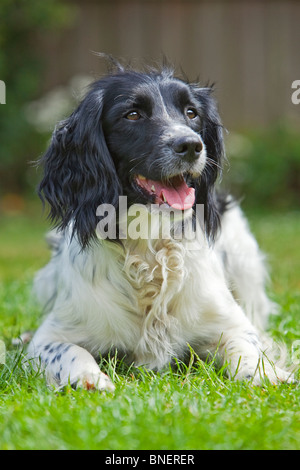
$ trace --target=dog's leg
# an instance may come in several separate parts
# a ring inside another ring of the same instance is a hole
[[[283,382],[292,382],[293,378],[292,374],[276,366],[269,357],[262,352],[262,346],[258,337],[255,332],[249,329],[238,331],[233,329],[228,331],[224,336],[224,342],[221,341],[220,350],[224,362],[229,362],[229,376],[236,380],[252,380],[254,385],[261,385],[264,379],[268,379],[271,383],[276,384]]]
[[[38,332],[30,344],[28,351],[28,357],[34,357],[36,361],[40,361],[45,370],[48,383],[53,383],[61,388],[69,383],[73,386],[83,388],[88,390],[93,389],[101,391],[113,391],[115,387],[107,375],[101,372],[95,360],[89,352],[80,346],[66,342],[46,340],[48,341],[39,341]]]
[[[207,357],[207,353],[215,358],[218,363],[222,365],[227,364],[229,377],[235,380],[252,380],[254,385],[261,385],[266,378],[275,384],[282,382],[293,382],[293,376],[275,365],[264,354],[263,348],[258,333],[244,314],[241,308],[234,301],[231,303],[230,314],[226,315],[226,308],[221,312],[213,314],[215,322],[206,325],[208,337],[214,338],[215,341],[208,346],[205,351],[203,347],[198,348],[200,357]]]
[[[222,219],[222,228],[220,236],[216,242],[215,248],[223,263],[228,283],[236,300],[242,307],[246,315],[259,330],[265,330],[269,314],[277,313],[277,305],[269,299],[266,293],[265,287],[268,280],[268,275],[265,264],[264,256],[261,252],[255,239],[249,229],[247,221],[239,207],[236,205],[226,211]]]

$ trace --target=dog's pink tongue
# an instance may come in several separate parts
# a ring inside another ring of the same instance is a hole
[[[189,209],[194,205],[195,199],[195,192],[194,188],[189,188],[183,178],[179,176],[174,178],[170,184],[164,184],[159,181],[146,180],[147,182],[146,184],[149,189],[156,194],[159,203],[167,202],[172,208],[180,210],[185,210]]]
[[[195,192],[194,188],[189,188],[183,179],[180,186],[173,187],[171,186],[167,186],[163,187],[161,192],[162,196],[162,199],[166,201],[171,207],[175,209],[184,210],[188,209],[192,207],[195,201]]]

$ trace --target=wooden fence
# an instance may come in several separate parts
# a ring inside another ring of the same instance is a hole
[[[138,64],[147,61],[159,60],[164,53],[178,69],[182,68],[192,80],[198,76],[201,82],[211,81],[216,83],[216,94],[220,104],[220,110],[226,127],[237,129],[269,125],[275,122],[287,119],[299,127],[300,121],[300,107],[291,102],[292,82],[300,78],[300,1],[271,1],[243,0],[238,1],[194,0],[76,0],[69,3],[74,13],[74,24],[58,35],[45,35],[39,39],[39,48],[47,61],[44,72],[45,91],[59,84],[65,84],[75,74],[101,75],[105,69],[103,62],[96,58],[90,51],[102,51],[127,59],[133,59]]]

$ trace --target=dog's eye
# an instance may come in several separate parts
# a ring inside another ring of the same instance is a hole
[[[140,119],[141,115],[136,111],[133,111],[129,112],[126,116],[125,115],[126,119],[133,121],[136,121]]]
[[[186,114],[189,119],[193,119],[197,117],[198,115],[195,109],[191,108],[189,108],[186,110]]]

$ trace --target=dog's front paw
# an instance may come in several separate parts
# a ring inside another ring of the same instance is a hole
[[[296,381],[293,374],[280,368],[268,363],[264,363],[258,367],[255,374],[253,378],[253,385],[263,385],[264,381],[268,381],[274,385],[282,383],[292,383]]]
[[[261,386],[267,381],[275,385],[282,383],[291,383],[295,382],[294,375],[290,372],[284,370],[266,361],[260,360],[258,364],[250,366],[249,365],[239,368],[236,372],[234,376],[234,380],[249,380],[254,385]]]
[[[91,373],[91,372],[82,373],[76,382],[76,388],[81,388],[87,390],[93,390],[113,392],[116,388],[108,376],[99,370],[96,374],[95,372]]]

